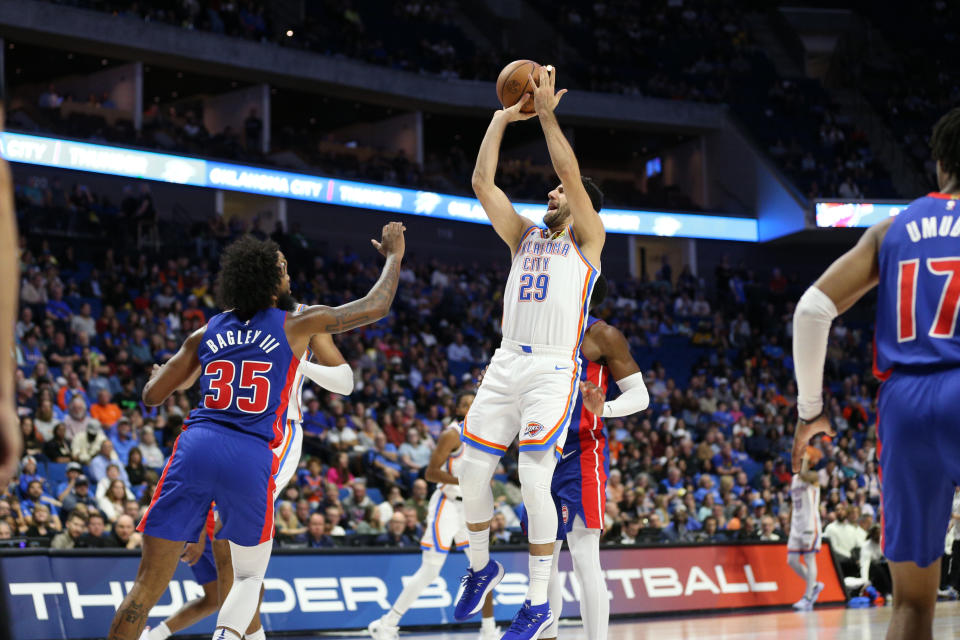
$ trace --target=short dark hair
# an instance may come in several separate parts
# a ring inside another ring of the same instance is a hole
[[[581,176],[582,183],[591,201],[593,207],[596,212],[598,212],[602,209],[604,202],[604,194],[597,184],[589,176]]]
[[[225,249],[220,262],[220,270],[217,276],[215,288],[217,303],[223,310],[233,310],[234,314],[242,320],[249,319],[258,312],[274,306],[274,296],[278,294],[282,278],[281,270],[278,264],[278,245],[271,240],[261,241],[248,235],[240,238]]]
[[[104,514],[99,511],[91,511],[88,516],[87,521],[89,524],[89,521],[95,518],[99,518],[101,520],[106,524],[106,518]]]
[[[590,299],[589,308],[591,311],[600,305],[604,302],[608,292],[607,280],[601,272],[596,279]]]
[[[949,174],[956,179],[960,179],[960,107],[955,107],[941,117],[934,127],[930,141],[931,150],[933,159],[941,163],[943,171]]]

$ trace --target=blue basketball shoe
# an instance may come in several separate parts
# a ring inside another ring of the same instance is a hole
[[[553,622],[553,615],[548,602],[535,606],[531,605],[530,600],[526,600],[514,618],[510,627],[500,640],[537,640],[541,632]]]
[[[457,621],[465,621],[480,611],[487,595],[502,579],[504,575],[504,568],[498,561],[490,560],[484,568],[478,571],[468,570],[468,574],[462,577],[463,590],[455,608],[454,617]]]

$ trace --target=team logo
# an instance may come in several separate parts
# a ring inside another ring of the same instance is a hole
[[[564,525],[568,524],[569,514],[567,505],[564,503],[561,508],[561,512],[562,518]]]
[[[535,438],[539,434],[543,432],[545,428],[542,424],[535,422],[529,422],[524,428],[522,436],[525,438]]]

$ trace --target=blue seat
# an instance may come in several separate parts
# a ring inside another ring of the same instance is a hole
[[[339,498],[341,501],[346,499],[346,498],[350,496],[351,492],[350,488],[344,487],[340,489],[339,490]]]
[[[46,466],[46,475],[47,481],[52,490],[56,490],[59,485],[67,480],[66,471],[67,463],[60,463],[48,462]]]
[[[381,492],[377,487],[371,487],[367,489],[367,493],[373,503],[378,505],[382,503],[384,499]]]

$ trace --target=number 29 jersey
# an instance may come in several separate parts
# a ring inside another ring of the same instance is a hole
[[[879,251],[879,280],[876,330],[875,367],[877,375],[882,378],[895,368],[960,367],[960,339],[957,332],[958,310],[960,306],[960,199],[940,193],[932,193],[914,201],[896,217],[887,232]]]
[[[287,312],[274,308],[260,311],[247,321],[242,321],[231,312],[225,312],[210,318],[198,352],[201,368],[199,383],[202,395],[199,406],[190,413],[187,426],[200,422],[260,437],[274,447],[281,441],[289,402],[299,363],[288,343],[284,329]]]
[[[529,227],[523,235],[514,257],[504,293],[502,328],[503,337],[524,346],[537,345],[568,349],[576,356],[586,328],[586,316],[593,286],[600,271],[585,259],[576,241],[573,229],[569,226],[555,234],[538,227]]]

